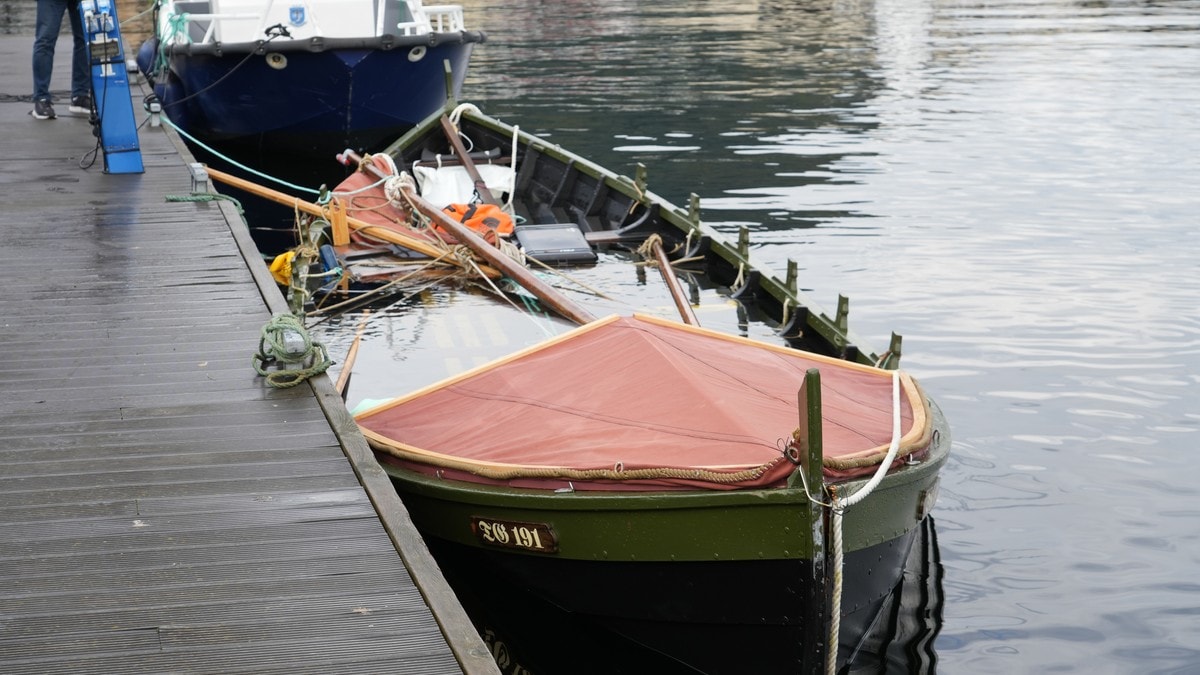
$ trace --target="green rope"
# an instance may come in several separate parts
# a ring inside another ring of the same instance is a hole
[[[300,320],[292,314],[277,314],[263,326],[258,351],[251,360],[257,373],[266,378],[269,385],[276,388],[294,387],[309,378],[326,371],[332,363],[323,344],[311,339]],[[266,367],[272,364],[280,366],[281,370],[267,371]],[[297,364],[300,368],[291,368]]]
[[[188,28],[191,17],[186,13],[172,14],[167,17],[167,32],[159,40],[154,62],[151,69],[151,74],[157,78],[167,74],[170,68],[167,52],[168,46],[178,37],[182,38],[188,43],[192,42]]]
[[[240,202],[235,198],[226,195],[214,193],[198,193],[194,192],[189,195],[167,195],[164,201],[171,202],[203,202],[221,200],[230,201],[235,205],[239,214],[244,216],[244,210]]]

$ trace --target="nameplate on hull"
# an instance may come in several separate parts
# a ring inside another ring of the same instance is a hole
[[[481,543],[485,545],[527,551],[537,553],[557,553],[557,539],[549,525],[541,523],[509,521],[473,516],[470,521],[472,530]]]

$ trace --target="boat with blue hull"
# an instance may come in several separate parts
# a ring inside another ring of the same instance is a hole
[[[308,0],[304,2],[274,2],[270,0],[157,0],[154,35],[140,47],[137,58],[138,69],[149,78],[164,113],[181,130],[200,141],[294,155],[327,157],[345,148],[375,150],[444,105],[448,91],[460,90],[474,46],[487,38],[482,32],[465,30],[461,5],[425,5],[419,0]]]

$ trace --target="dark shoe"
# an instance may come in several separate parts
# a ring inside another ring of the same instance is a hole
[[[70,103],[69,112],[77,114],[90,114],[92,111],[92,98],[88,93],[80,96],[73,96]]]
[[[39,99],[34,102],[34,107],[31,113],[35,119],[44,120],[53,119],[57,117],[53,107],[48,99]]]

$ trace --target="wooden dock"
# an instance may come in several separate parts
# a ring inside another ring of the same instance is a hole
[[[0,673],[495,673],[497,667],[415,531],[404,509],[325,375],[291,389],[269,388],[250,365],[264,323],[286,308],[235,208],[229,201],[169,202],[166,197],[191,193],[190,154],[175,134],[145,125],[139,133],[145,174],[107,175],[100,156],[87,170],[79,164],[96,145],[88,119],[70,115],[62,99],[56,121],[37,121],[29,115],[31,37],[0,36],[0,59],[13,66],[0,73],[0,191],[3,362],[0,373]],[[52,90],[62,93],[69,81],[70,42],[60,41]],[[134,106],[141,121],[141,92],[134,91]]]

